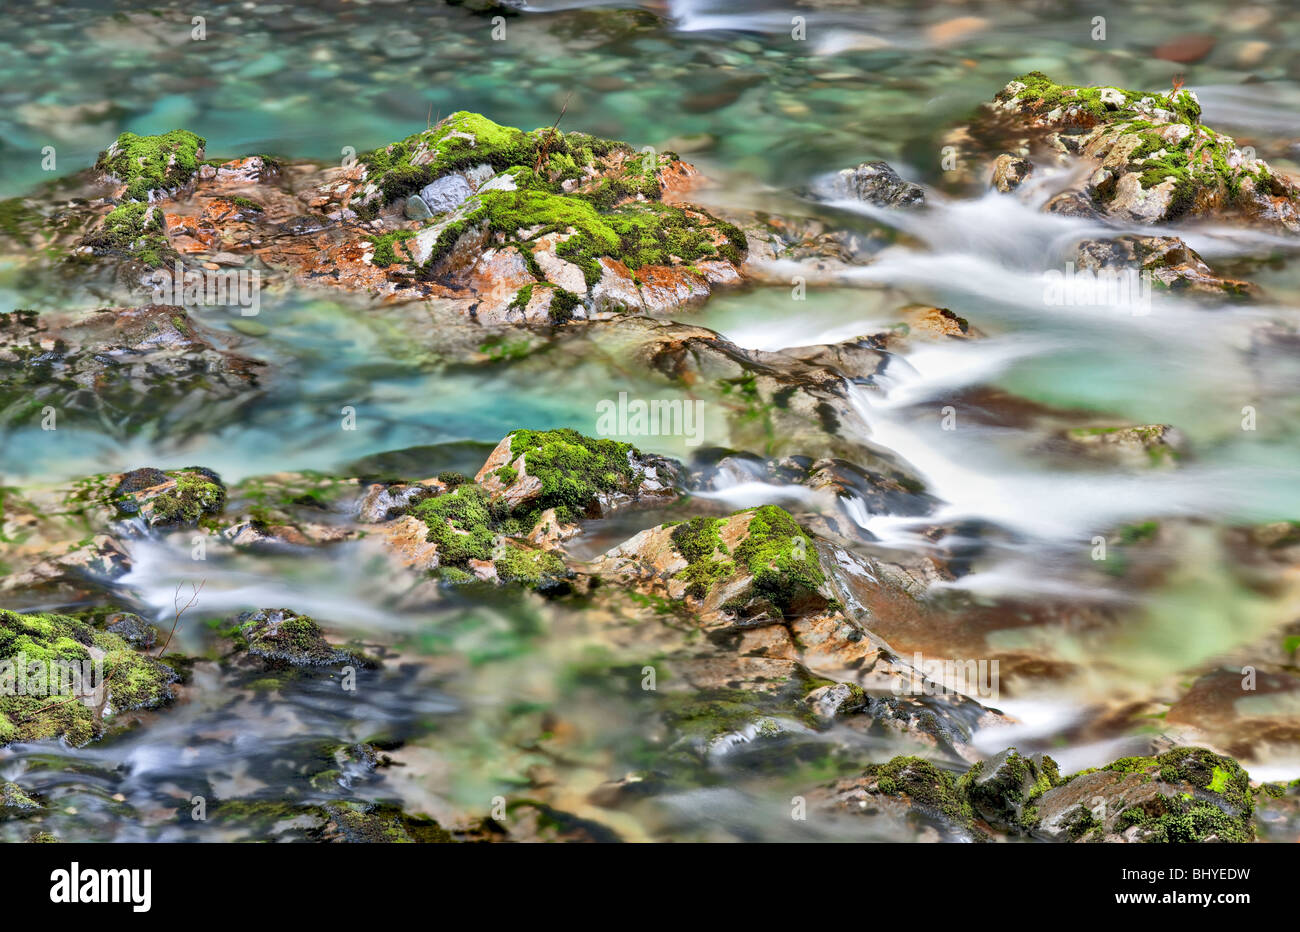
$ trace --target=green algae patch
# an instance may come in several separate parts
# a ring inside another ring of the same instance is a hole
[[[179,679],[172,669],[135,650],[122,638],[70,616],[45,613],[21,614],[0,610],[0,744],[60,737],[76,747],[84,745],[104,734],[108,713],[99,713],[100,699],[114,713],[161,706],[173,698],[171,685]]]
[[[141,136],[128,132],[123,132],[110,147],[99,155],[95,168],[128,186],[124,198],[135,201],[148,201],[155,195],[172,191],[184,185],[198,170],[206,140],[187,130],[178,129],[161,135]]]

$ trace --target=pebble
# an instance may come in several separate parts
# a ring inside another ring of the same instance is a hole
[[[1215,37],[1208,35],[1184,35],[1175,38],[1157,47],[1153,53],[1155,58],[1180,63],[1193,63],[1201,60],[1208,56],[1215,46]]]

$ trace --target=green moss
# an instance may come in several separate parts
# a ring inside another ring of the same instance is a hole
[[[799,602],[815,594],[825,581],[813,540],[798,525],[789,514],[779,507],[770,505],[754,508],[744,541],[737,546],[734,556],[736,562],[745,567],[754,578],[754,593],[768,600],[787,613]]]
[[[864,776],[875,780],[877,791],[885,795],[906,798],[914,805],[941,815],[961,826],[971,828],[973,823],[973,810],[970,802],[959,789],[957,778],[950,772],[939,768],[929,761],[915,756],[895,757],[886,764],[872,765],[865,769]]]
[[[369,177],[387,202],[408,196],[448,173],[487,163],[512,179],[516,190],[489,190],[478,195],[464,215],[443,227],[424,267],[433,271],[465,232],[483,227],[519,244],[525,260],[538,280],[544,278],[532,255],[531,242],[545,234],[574,230],[574,235],[557,247],[557,254],[579,266],[589,287],[601,279],[600,256],[616,257],[631,269],[720,256],[738,263],[748,245],[740,229],[701,212],[663,204],[658,172],[673,156],[644,157],[625,144],[583,134],[544,130],[529,132],[499,125],[478,114],[457,112],[429,130],[362,156]],[[388,243],[376,236],[376,264],[391,264]],[[567,320],[565,299],[557,294],[551,309],[556,320]],[[532,293],[521,290],[511,306],[524,306]],[[530,230],[526,238],[517,238],[520,230]]]
[[[149,501],[150,511],[149,522],[155,526],[185,526],[197,524],[204,515],[220,513],[226,501],[226,491],[222,485],[205,472],[191,471],[172,471],[165,474],[176,482],[174,487],[155,496]]]
[[[717,556],[720,550],[726,552],[718,532],[726,519],[698,516],[675,527],[671,533],[671,538],[675,547],[688,561],[687,566],[676,575],[687,582],[687,593],[697,598],[704,598],[715,582],[734,573],[735,565],[731,560]]]
[[[523,456],[527,473],[541,482],[541,495],[531,507],[536,512],[555,507],[559,520],[571,522],[587,515],[601,493],[630,491],[635,478],[635,472],[629,458],[639,453],[629,444],[607,439],[594,439],[567,428],[547,431],[518,430],[511,435],[510,457],[512,462]]]
[[[512,545],[507,545],[502,556],[496,558],[495,567],[499,578],[504,582],[517,582],[534,588],[551,586],[569,574],[564,562],[556,555],[548,551],[528,549]]]
[[[100,228],[85,238],[85,244],[100,253],[116,253],[132,258],[152,268],[165,265],[174,254],[164,232],[160,210],[143,202],[132,201],[117,206],[105,218]]]
[[[401,245],[416,235],[414,231],[404,230],[398,230],[374,236],[368,238],[375,246],[372,260],[374,265],[382,267],[411,261],[411,257],[406,247]],[[398,251],[400,247],[401,253],[400,257]]]
[[[84,671],[84,663],[94,656],[102,658],[102,684],[107,691],[110,706],[118,713],[139,708],[153,708],[172,699],[171,684],[178,680],[173,669],[133,650],[123,639],[70,616],[45,613],[21,614],[0,610],[0,660],[15,664],[20,653],[29,665],[36,663],[48,670],[51,664],[72,665]],[[75,682],[70,679],[53,688],[47,682],[42,695],[0,695],[0,744],[59,737],[78,747],[102,735],[106,724],[84,700],[64,693],[63,687]],[[83,691],[99,684],[92,665],[90,683],[82,682]]]
[[[439,565],[464,567],[471,560],[491,560],[496,535],[494,515],[486,493],[476,485],[461,485],[451,492],[421,501],[410,512],[424,522],[429,529],[427,540],[438,545]]]
[[[200,162],[199,153],[207,143],[204,139],[191,132],[177,129],[163,135],[141,136],[127,132],[121,134],[112,146],[100,155],[95,168],[112,176],[120,182],[127,185],[126,198],[135,201],[148,201],[151,195],[176,189],[186,183],[198,169]]]

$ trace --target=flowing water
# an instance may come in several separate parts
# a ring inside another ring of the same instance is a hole
[[[1114,758],[1127,736],[1095,737],[1080,721],[1134,698],[1172,700],[1178,678],[1256,642],[1296,615],[1295,600],[1249,587],[1233,569],[1220,530],[1298,517],[1295,464],[1300,456],[1300,364],[1243,353],[1255,326],[1295,313],[1300,287],[1295,244],[1255,232],[1212,226],[1177,231],[1217,269],[1257,282],[1264,299],[1212,308],[1159,291],[1146,306],[1045,307],[1043,271],[1062,267],[1069,244],[1096,231],[1087,222],[1040,213],[1041,198],[945,196],[940,161],[943,134],[1017,74],[1037,68],[1068,82],[1162,88],[1180,70],[1201,96],[1207,124],[1236,134],[1281,168],[1300,155],[1300,24],[1284,3],[1180,5],[1177,31],[1218,37],[1210,57],[1186,67],[1150,55],[1170,30],[1168,5],[1123,3],[893,4],[812,3],[798,7],[807,38],[793,39],[790,4],[687,0],[640,4],[537,0],[494,41],[490,17],[434,3],[208,4],[205,40],[190,39],[190,10],[158,4],[34,3],[12,12],[0,44],[0,196],[24,193],[42,181],[41,148],[55,146],[59,174],[83,169],[118,132],[190,128],[208,137],[208,155],[266,152],[331,161],[400,138],[454,109],[481,111],[504,125],[548,126],[565,105],[564,127],[679,151],[718,183],[704,195],[721,208],[795,203],[828,172],[879,157],[932,189],[928,212],[904,215],[844,204],[802,207],[849,229],[896,231],[872,263],[794,306],[786,286],[727,293],[679,316],[756,351],[832,342],[874,331],[909,301],[952,308],[985,335],[977,341],[914,345],[870,385],[845,386],[874,443],[912,465],[941,505],[927,518],[874,514],[850,498],[842,508],[873,542],[863,552],[926,551],[934,523],[979,528],[979,557],[944,593],[991,606],[1078,601],[1109,606],[1117,620],[1101,629],[1007,626],[990,643],[1070,662],[1072,673],[1006,696],[999,706],[1023,724],[978,738],[979,747],[1050,749],[1067,772]],[[386,658],[344,705],[328,683],[307,681],[272,698],[231,671],[200,663],[184,703],[127,734],[78,750],[47,743],[0,750],[0,773],[58,801],[45,827],[70,840],[218,840],[222,832],[182,817],[192,796],[276,798],[318,768],[321,744],[383,739],[397,765],[347,779],[349,792],[450,821],[485,814],[495,797],[546,785],[551,805],[589,816],[588,791],[652,761],[656,726],[633,685],[596,672],[629,663],[582,605],[508,592],[449,595],[431,609],[403,604],[390,570],[359,542],[280,556],[216,553],[205,566],[200,614],[177,631],[179,648],[199,654],[214,644],[215,629],[243,610],[290,606]],[[228,482],[293,469],[355,476],[355,464],[394,450],[423,449],[417,477],[475,466],[514,427],[595,429],[594,399],[669,393],[599,356],[551,365],[526,352],[489,366],[458,366],[455,346],[480,344],[473,326],[432,308],[393,307],[293,291],[262,297],[267,331],[241,347],[275,367],[272,393],[237,423],[188,437],[161,430],[124,439],[91,425],[7,429],[0,452],[3,486],[35,485],[142,466],[208,465]],[[862,827],[811,827],[788,819],[789,794],[849,760],[885,760],[894,744],[835,729],[818,738],[835,752],[777,761],[743,748],[717,762],[712,779],[601,820],[627,839],[863,838]],[[1176,424],[1194,455],[1176,469],[1102,467],[1064,460],[1048,446],[1050,415],[1016,415],[1009,397],[1111,423]],[[194,578],[187,534],[139,536],[119,601],[166,625],[177,586]],[[1169,571],[1140,589],[1099,571],[1088,556],[1096,535],[1153,520],[1186,529],[1154,545]],[[754,481],[700,496],[691,504],[724,510],[768,502],[822,508],[804,489]],[[589,526],[569,552],[586,558],[676,513],[671,509]],[[2,308],[61,309],[68,300],[0,265]],[[1300,758],[1264,751],[1249,766],[1256,779],[1300,777]],[[627,438],[652,451],[688,459],[682,438]],[[725,421],[705,421],[705,446],[732,446]],[[202,322],[233,333],[236,317],[206,311]],[[360,430],[337,429],[346,405],[360,412]],[[941,427],[948,405],[961,406],[956,430]],[[1108,18],[1105,41],[1091,38],[1093,16]],[[1257,411],[1257,430],[1242,430],[1244,407]],[[907,837],[872,823],[870,838]]]

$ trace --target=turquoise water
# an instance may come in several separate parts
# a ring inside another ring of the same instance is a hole
[[[0,37],[0,196],[24,194],[47,179],[41,149],[54,146],[59,176],[83,170],[121,130],[154,134],[184,125],[208,138],[208,156],[263,152],[332,162],[404,136],[455,110],[477,110],[506,125],[561,127],[679,151],[716,182],[700,196],[720,208],[791,203],[818,175],[876,157],[937,188],[927,220],[895,219],[914,244],[891,246],[859,274],[794,306],[784,286],[725,293],[675,318],[715,329],[744,348],[775,350],[868,334],[909,301],[952,307],[986,335],[968,346],[914,349],[879,393],[861,393],[878,441],[910,461],[956,517],[1011,529],[966,586],[976,599],[1080,598],[1103,587],[1085,557],[1092,535],[1146,520],[1186,522],[1193,530],[1158,545],[1175,566],[1156,586],[1119,596],[1118,622],[1100,632],[1007,630],[1001,647],[1033,646],[1079,667],[1065,682],[1015,696],[1010,713],[1052,707],[1034,741],[1085,767],[1109,754],[1056,717],[1062,708],[1108,709],[1155,696],[1166,706],[1180,677],[1256,641],[1293,617],[1294,598],[1244,583],[1216,533],[1231,525],[1296,518],[1295,464],[1300,453],[1300,367],[1284,355],[1254,358],[1240,352],[1258,323],[1294,317],[1300,286],[1295,246],[1221,229],[1186,234],[1211,263],[1260,284],[1260,303],[1206,308],[1157,294],[1151,313],[1043,307],[1040,272],[1056,265],[1059,227],[1031,207],[950,190],[939,165],[945,133],[1017,74],[1036,68],[1069,82],[1161,88],[1181,71],[1205,102],[1205,123],[1236,134],[1282,170],[1298,166],[1300,23],[1283,4],[1181,4],[1178,32],[1215,36],[1214,51],[1193,65],[1153,57],[1169,30],[1167,5],[1126,3],[922,4],[729,4],[718,2],[535,4],[494,39],[491,18],[437,3],[209,4],[204,40],[193,39],[190,7],[140,3],[32,5]],[[332,709],[309,689],[276,708],[210,671],[192,703],[130,735],[80,751],[44,746],[0,753],[0,776],[34,780],[65,804],[48,826],[65,837],[98,840],[211,839],[159,804],[175,785],[219,795],[274,793],[313,739],[361,741],[382,732],[405,740],[395,768],[361,792],[449,821],[483,814],[495,795],[545,787],[551,804],[602,820],[628,839],[893,838],[892,829],[808,829],[781,815],[792,792],[849,761],[884,759],[899,748],[883,738],[831,732],[835,755],[774,762],[742,753],[708,781],[631,812],[603,813],[584,801],[593,786],[653,761],[657,726],[634,692],[590,672],[636,662],[606,627],[611,619],[577,605],[499,593],[412,607],[362,544],[286,559],[221,554],[209,567],[204,622],[272,604],[299,605],[336,633],[379,645],[396,657],[356,709]],[[434,306],[381,304],[298,290],[263,297],[264,337],[240,336],[239,351],[271,363],[272,386],[245,417],[182,437],[164,410],[154,430],[126,437],[77,421],[52,434],[33,427],[6,430],[0,452],[3,485],[33,486],[139,466],[209,465],[229,482],[288,469],[336,472],[389,452],[472,441],[456,469],[516,427],[596,429],[595,400],[622,392],[665,398],[673,394],[593,341],[492,333]],[[1193,452],[1179,470],[1142,473],[1066,466],[1041,447],[1051,419],[1005,417],[947,437],[936,428],[943,404],[988,389],[1103,422],[1177,425]],[[140,543],[126,588],[136,603],[166,619],[174,587],[191,574],[184,534]],[[67,308],[64,294],[13,266],[0,268],[0,307]],[[1261,774],[1300,776],[1293,752],[1260,758]],[[650,451],[689,458],[681,438],[631,438]],[[705,446],[734,444],[725,418],[706,420]],[[823,218],[871,229],[880,219],[821,210]],[[209,310],[201,322],[234,338],[233,317]],[[213,642],[198,623],[180,641],[196,653]],[[356,408],[358,430],[338,429],[344,406]],[[1240,429],[1245,405],[1258,409],[1258,430]],[[791,15],[806,16],[806,39],[791,38]],[[1092,39],[1093,16],[1107,18],[1106,40]],[[914,528],[904,529],[901,546],[922,546]],[[526,348],[490,358],[515,338]]]

